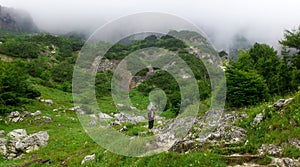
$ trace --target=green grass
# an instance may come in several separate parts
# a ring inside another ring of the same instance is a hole
[[[50,160],[47,164],[40,164],[36,163],[31,165],[31,167],[46,166],[80,166],[81,160],[87,155],[96,153],[96,159],[83,165],[88,167],[107,166],[134,166],[138,167],[175,166],[225,166],[229,163],[222,156],[236,153],[245,154],[256,154],[256,150],[264,143],[270,143],[279,144],[283,142],[287,142],[288,137],[293,137],[300,138],[299,130],[300,120],[299,113],[300,95],[298,94],[294,101],[286,107],[282,114],[275,114],[275,111],[270,111],[269,117],[262,123],[257,128],[253,128],[249,126],[255,115],[267,107],[271,102],[238,110],[237,112],[245,112],[249,114],[249,118],[236,124],[248,130],[247,140],[249,140],[249,144],[244,146],[244,143],[230,145],[216,146],[212,147],[206,144],[202,147],[187,154],[182,154],[171,152],[166,152],[147,157],[136,158],[119,155],[106,150],[94,142],[86,133],[79,121],[75,112],[64,110],[73,106],[71,93],[63,92],[59,90],[42,86],[36,86],[41,91],[43,99],[52,99],[54,103],[53,107],[35,100],[30,103],[22,106],[23,110],[33,112],[37,110],[41,110],[43,114],[52,118],[53,123],[38,123],[32,118],[26,118],[24,122],[6,124],[0,121],[0,129],[4,129],[7,133],[13,129],[24,128],[30,134],[40,131],[47,131],[50,136],[48,145],[26,155],[25,159],[10,161],[0,158],[0,166],[10,166],[21,165],[39,158],[45,160]],[[119,126],[114,127],[117,131],[125,125],[128,129],[123,133],[129,136],[149,136],[153,135],[147,128],[147,123],[139,123],[136,125],[126,123]],[[111,97],[104,97],[98,100],[100,108],[103,108],[102,112],[109,113],[116,110],[115,106]],[[300,154],[299,149],[287,145],[284,149],[283,156],[299,158]],[[139,94],[135,93],[136,97],[132,100],[136,107],[139,99],[141,99],[139,106],[145,107],[148,101]],[[200,104],[200,114],[204,113],[203,111],[208,109],[209,105],[207,101]],[[271,160],[267,157],[255,160],[256,163],[262,164],[266,164]],[[291,117],[297,121],[298,126],[294,127],[287,122]],[[53,112],[53,109],[59,109],[59,112]],[[243,158],[239,161],[243,162]]]
[[[25,163],[34,161],[36,159],[50,160],[48,163],[44,164],[33,163],[30,167],[45,166],[62,166],[63,164],[67,166],[80,166],[81,160],[87,155],[95,153],[96,155],[96,160],[85,164],[85,166],[152,166],[225,166],[225,164],[219,156],[214,154],[195,153],[184,155],[176,153],[163,153],[149,157],[137,158],[123,156],[112,153],[106,150],[94,142],[85,132],[79,121],[75,112],[71,111],[65,110],[73,106],[71,93],[68,93],[55,89],[37,85],[37,88],[41,91],[43,99],[52,99],[54,103],[52,106],[36,101],[32,101],[32,103],[22,106],[23,110],[33,112],[40,110],[43,114],[52,118],[53,122],[51,123],[39,123],[33,120],[35,118],[26,118],[24,122],[6,124],[3,122],[0,123],[0,129],[4,129],[7,133],[12,130],[20,128],[26,129],[27,133],[30,134],[42,131],[46,131],[49,133],[50,137],[48,145],[26,155],[24,159],[9,161],[0,158],[0,166],[12,166],[25,164]],[[123,133],[130,136],[142,135],[141,132],[147,132],[143,135],[149,136],[153,135],[147,128],[147,123],[140,123],[135,126],[127,123],[121,126],[117,126],[116,129],[120,128],[125,125],[129,129]],[[103,112],[109,113],[112,111],[116,111],[111,97],[105,97],[99,100],[100,106],[104,108]],[[59,112],[53,112],[53,109],[59,109]],[[146,104],[146,101],[140,104]],[[137,102],[138,99],[132,100]]]

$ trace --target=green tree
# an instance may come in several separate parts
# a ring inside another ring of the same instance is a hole
[[[290,69],[291,68],[290,76],[292,76],[292,78],[291,82],[293,87],[297,89],[298,86],[300,86],[300,27],[299,25],[298,29],[291,30],[285,30],[284,37],[284,39],[278,42],[283,46],[283,50],[282,55],[283,53],[285,60],[286,58],[287,65]]]
[[[23,99],[26,98],[32,98],[40,96],[40,92],[36,89],[34,87],[30,81],[27,75],[23,72],[24,70],[21,64],[15,63],[4,62],[0,60],[0,108],[0,114],[3,114],[7,110],[6,106],[16,106],[21,104]]]
[[[268,96],[268,88],[263,77],[258,74],[254,71],[250,71],[246,72],[233,67],[229,67],[226,71],[227,87],[227,105],[231,107],[238,107],[256,104],[265,100],[267,100]]]

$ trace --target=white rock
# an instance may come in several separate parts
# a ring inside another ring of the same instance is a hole
[[[97,119],[99,118],[94,114],[93,114],[88,115],[92,118]]]
[[[36,150],[40,148],[38,147],[44,146],[48,144],[49,136],[49,134],[45,131],[40,131],[40,132],[33,134],[29,136],[28,136],[22,140],[17,142],[16,144],[16,148],[17,150],[26,151],[27,153]]]
[[[51,106],[53,105],[53,100],[49,99],[41,99],[40,101],[45,103]]]
[[[8,137],[10,137],[14,139],[21,139],[27,136],[27,133],[25,129],[16,129],[12,131],[7,134]]]
[[[32,116],[37,116],[42,114],[43,113],[39,110],[38,110],[34,113],[32,113]]]
[[[13,111],[15,112],[12,112],[9,114],[7,118],[8,118],[8,121],[16,123],[16,122],[20,122],[24,120],[23,119],[18,111]]]
[[[258,113],[260,114],[257,114],[253,120],[253,122],[251,122],[251,126],[254,127],[256,125],[260,124],[263,120],[264,118],[263,113]]]
[[[294,98],[291,98],[287,99],[280,99],[272,105],[275,107],[280,108],[286,105],[292,101],[293,99]]]
[[[98,115],[100,119],[105,119],[109,120],[113,118],[107,114],[100,112]]]
[[[81,165],[85,164],[87,161],[91,161],[95,160],[96,155],[94,154],[90,155],[85,156],[81,163]]]
[[[77,106],[70,108],[67,110],[72,111],[76,111],[81,108],[79,107],[81,106]]]

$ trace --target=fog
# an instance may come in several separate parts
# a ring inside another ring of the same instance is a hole
[[[90,33],[102,25],[110,21],[126,15],[133,14],[146,11],[167,13],[179,16],[195,24],[206,32],[211,40],[218,49],[228,47],[233,36],[237,34],[241,34],[251,41],[267,43],[277,48],[279,40],[283,38],[283,31],[286,29],[296,29],[300,24],[300,1],[296,0],[105,0],[18,0],[0,0],[0,4],[4,6],[23,9],[29,12],[40,29],[54,33],[64,33],[75,30],[78,31],[84,30]]]

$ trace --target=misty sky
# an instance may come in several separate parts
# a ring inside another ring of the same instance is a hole
[[[249,39],[253,41],[264,42],[275,46],[278,44],[278,40],[282,39],[284,29],[292,29],[297,28],[300,24],[300,0],[183,0],[104,0],[12,0],[0,0],[0,5],[11,7],[24,9],[28,11],[32,16],[39,28],[52,32],[66,32],[74,30],[87,30],[92,31],[107,22],[125,15],[148,11],[155,12],[161,12],[173,14],[179,16],[188,20],[204,30],[212,39],[218,48],[226,46],[233,35],[237,33],[243,33]]]

